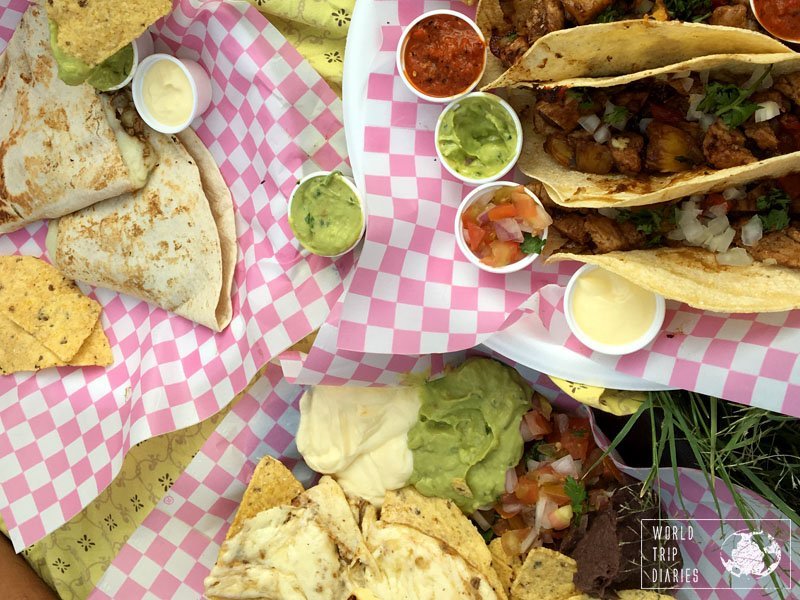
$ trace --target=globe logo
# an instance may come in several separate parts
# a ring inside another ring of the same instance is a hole
[[[721,546],[721,561],[726,570],[736,577],[747,575],[755,578],[759,578],[770,575],[777,567],[781,559],[781,548],[773,536],[762,531],[754,532],[747,530],[739,530],[729,535],[723,542]],[[765,565],[765,554],[768,558]],[[726,556],[731,557],[726,560]]]

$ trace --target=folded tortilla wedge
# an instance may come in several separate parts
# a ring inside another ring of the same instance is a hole
[[[59,217],[103,200],[142,188],[154,163],[151,150],[146,142],[125,132],[116,116],[108,96],[99,94],[89,85],[68,86],[58,79],[56,63],[50,49],[48,27],[44,9],[34,3],[25,13],[4,54],[0,55],[0,233],[11,232],[39,219]]]
[[[563,12],[561,5],[578,5],[582,3],[556,0],[552,2],[531,2],[524,0],[480,0],[475,20],[495,52],[513,64],[504,74],[488,85],[488,89],[508,86],[511,81],[517,86],[551,82],[578,77],[601,77],[619,75],[665,66],[693,58],[716,54],[749,53],[753,54],[791,52],[789,48],[771,37],[748,29],[650,18],[630,19],[607,23],[593,23],[569,27],[569,21],[560,20],[567,28],[540,35],[557,25],[558,18],[553,19],[549,11]],[[494,73],[504,70],[500,60],[490,51],[487,71]],[[525,51],[514,63],[501,47],[509,43],[519,49],[511,55],[518,56],[518,51]],[[505,15],[503,5],[515,9],[512,19]]]
[[[641,206],[706,192],[719,186],[739,185],[767,177],[780,177],[797,169],[800,152],[789,152],[737,166],[716,169],[706,163],[679,172],[650,174],[643,172],[632,175],[619,173],[599,174],[584,172],[562,165],[544,150],[546,136],[535,129],[533,118],[524,118],[524,143],[519,166],[525,174],[542,182],[553,201],[564,206],[601,208],[606,207]],[[630,84],[654,76],[667,76],[686,72],[699,73],[707,72],[710,81],[734,77],[745,78],[768,67],[772,78],[800,72],[800,54],[777,54],[721,55],[702,57],[665,67],[621,76],[602,78],[581,78],[559,82],[558,87],[573,88],[582,87],[605,88]],[[531,106],[535,95],[531,92]]]
[[[54,263],[67,277],[134,296],[216,331],[224,330],[232,318],[231,289],[237,254],[233,207],[230,193],[210,153],[190,128],[175,136],[167,136],[146,128],[147,139],[159,156],[157,165],[144,188],[92,206],[52,222],[48,234],[48,250]]]

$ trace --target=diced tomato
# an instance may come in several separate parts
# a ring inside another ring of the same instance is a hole
[[[474,252],[478,251],[486,235],[486,231],[476,224],[470,221],[466,226],[468,237],[468,244],[470,249]]]
[[[729,207],[727,201],[721,193],[713,193],[705,196],[702,205],[705,210],[718,205],[725,205],[726,213]]]
[[[561,435],[561,443],[563,448],[571,455],[574,460],[584,460],[593,441],[591,435],[588,419],[570,417],[569,422],[569,427]]]
[[[516,514],[508,520],[510,529],[514,530],[519,529],[525,528],[527,526],[521,514]]]
[[[534,504],[538,501],[539,493],[539,486],[535,475],[527,474],[519,478],[515,492],[516,499],[525,504]]]
[[[524,192],[515,192],[512,193],[512,198],[516,211],[518,217],[522,219],[529,220],[535,219],[538,206],[532,197]]]
[[[517,217],[517,210],[514,204],[501,204],[489,210],[488,215],[487,215],[490,221],[495,221],[507,218],[513,218]]]
[[[538,410],[532,410],[524,415],[524,418],[527,426],[534,438],[540,438],[552,432],[552,425]]]
[[[650,108],[653,119],[669,124],[681,126],[681,124],[685,123],[684,115],[674,108],[652,102],[650,104]]]
[[[564,489],[563,483],[551,482],[553,483],[547,483],[542,485],[539,490],[540,494],[547,496],[551,500],[560,506],[570,502],[569,498]]]
[[[503,519],[509,519],[515,515],[518,514],[519,510],[512,512],[508,512],[504,510],[504,506],[511,508],[514,505],[519,505],[519,502],[514,493],[505,493],[500,497],[500,501],[495,505],[495,509]]]
[[[519,248],[519,243],[511,241],[493,241],[490,245],[491,255],[483,259],[484,263],[490,266],[497,267],[502,267],[510,264],[522,258],[522,254]]]
[[[800,173],[792,173],[778,179],[779,185],[784,192],[793,200],[800,198]]]
[[[492,530],[496,536],[501,536],[509,530],[509,526],[508,521],[504,519],[501,519],[492,525]]]

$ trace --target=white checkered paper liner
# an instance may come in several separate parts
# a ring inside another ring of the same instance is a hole
[[[147,600],[197,598],[203,595],[203,580],[215,562],[219,547],[235,514],[252,470],[262,456],[268,454],[286,461],[305,486],[312,484],[315,477],[302,462],[293,441],[299,421],[297,402],[304,388],[286,381],[276,367],[270,364],[265,375],[232,410],[171,489],[131,537],[112,563],[89,600],[132,598]],[[682,549],[686,568],[699,568],[702,582],[712,586],[724,586],[724,576],[717,543],[711,536],[698,535],[699,544],[684,543]],[[695,518],[714,518],[712,501],[702,476],[697,471],[682,469],[681,486],[687,511]],[[576,410],[577,403],[556,389],[540,373],[516,366],[522,375],[563,410]],[[763,597],[762,589],[756,587],[746,592],[723,589],[719,591],[681,589],[677,595],[680,600],[718,598],[722,600],[741,598],[752,600]],[[660,473],[666,513],[675,518],[683,515],[681,507],[673,498],[672,470],[662,469]],[[427,359],[429,365],[458,364],[467,353],[458,352]],[[721,492],[722,510],[727,519],[739,517],[728,496]],[[759,505],[756,512],[768,517],[781,517],[752,495]],[[800,558],[795,551],[792,562],[795,574],[800,566]],[[626,469],[632,475],[641,479],[646,472]],[[389,373],[383,379],[392,380],[397,374]],[[597,437],[599,443],[608,442],[601,435]],[[783,565],[789,567],[787,554]]]
[[[319,75],[254,7],[244,2],[178,0],[173,13],[152,27],[157,49],[198,60],[211,75],[213,90],[211,109],[193,125],[220,168],[234,199],[239,252],[233,291],[234,318],[225,332],[217,334],[138,300],[102,289],[82,288],[103,305],[103,325],[111,343],[115,361],[110,368],[55,369],[0,378],[0,509],[17,551],[35,542],[77,514],[111,482],[129,448],[144,439],[194,424],[216,413],[240,391],[268,360],[319,326],[342,291],[341,274],[352,268],[352,256],[335,262],[301,253],[286,220],[287,199],[298,177],[319,169],[348,170],[339,99]],[[46,226],[37,222],[26,229],[0,237],[0,253],[45,256]],[[0,0],[0,37],[4,48],[27,6],[26,0]]]

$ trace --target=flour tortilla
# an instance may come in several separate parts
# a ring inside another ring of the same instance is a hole
[[[542,182],[554,202],[563,206],[591,208],[637,206],[644,206],[725,187],[744,184],[762,178],[777,178],[797,169],[800,152],[795,152],[736,167],[716,170],[709,167],[702,167],[679,173],[660,175],[640,175],[633,177],[621,174],[596,175],[582,172],[562,166],[543,150],[545,137],[534,129],[532,119],[524,119],[524,149],[518,164],[525,174]],[[712,79],[718,74],[728,73],[737,75],[750,74],[762,65],[774,65],[771,74],[775,76],[800,70],[800,54],[734,55],[697,58],[662,69],[637,73],[622,77],[612,77],[590,81],[579,79],[563,83],[566,87],[585,86],[606,87],[628,83],[661,73],[708,70]]]
[[[138,297],[216,331],[221,331],[229,324],[232,315],[231,288],[236,257],[235,230],[231,197],[212,158],[193,132],[186,131],[181,137],[164,135],[146,128],[148,140],[159,156],[159,162],[145,187],[137,192],[123,195],[64,217],[50,227],[50,249],[54,262],[68,277]]]
[[[650,250],[639,250],[595,255],[555,254],[547,261],[574,260],[599,266],[625,278],[644,288],[696,308],[723,313],[748,313],[779,312],[800,308],[800,270],[758,263],[747,266],[727,266],[718,264],[713,253],[700,248],[661,248]]]
[[[110,106],[108,97],[99,95],[88,85],[68,86],[58,79],[56,64],[50,49],[48,28],[44,9],[34,4],[28,8],[0,61],[0,233],[11,232],[39,219],[59,217],[98,202],[142,187],[154,162],[146,143],[125,133]]]
[[[642,19],[584,25],[553,32],[538,39],[516,64],[487,85],[484,89],[525,86],[555,82],[580,77],[602,77],[622,75],[665,66],[708,55],[785,53],[793,50],[771,37],[745,29],[675,21],[661,21]],[[476,19],[487,40],[491,37],[492,30],[502,24],[504,16],[498,0],[481,0]],[[500,64],[492,54],[493,63]]]

